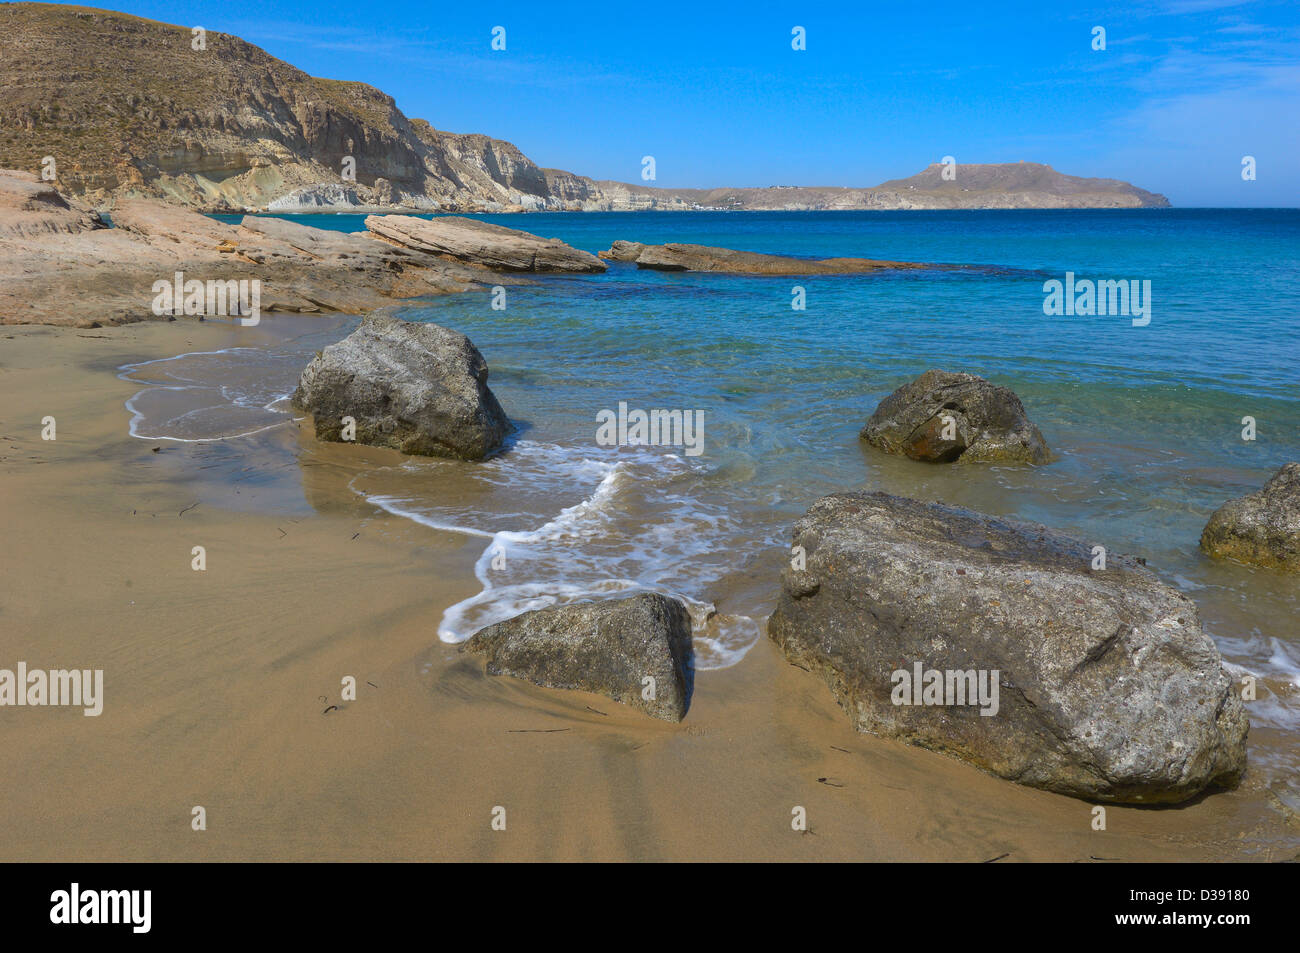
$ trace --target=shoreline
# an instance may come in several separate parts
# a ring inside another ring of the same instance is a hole
[[[494,208],[429,208],[395,205],[322,206],[271,210],[266,207],[249,207],[238,209],[227,207],[186,206],[187,210],[208,216],[246,216],[265,217],[344,214],[375,215],[402,215],[416,217],[555,214],[576,213],[617,214],[639,214],[645,212],[797,212],[888,211],[879,209],[815,209],[683,208],[677,207],[625,209],[541,208],[517,206]],[[112,207],[107,204],[102,207],[95,206],[101,213],[111,215]],[[944,209],[917,209],[913,211],[949,211]],[[976,211],[989,209],[962,209]]]
[[[482,673],[480,663],[437,639],[437,622],[446,606],[473,594],[480,544],[414,524],[337,491],[358,455],[389,459],[382,451],[317,444],[291,427],[274,438],[297,459],[305,496],[247,476],[275,462],[254,440],[166,447],[128,436],[125,401],[140,385],[116,375],[121,366],[239,341],[237,327],[182,321],[126,325],[110,334],[40,326],[6,327],[0,397],[8,411],[1,466],[7,527],[4,663],[105,669],[104,713],[94,720],[68,711],[27,709],[0,719],[0,742],[24,771],[9,772],[0,788],[8,806],[0,827],[6,860],[461,859],[698,859],[1049,861],[1291,859],[1300,843],[1252,767],[1238,790],[1206,795],[1178,808],[1108,807],[1108,831],[1092,831],[1089,803],[1007,783],[943,756],[854,732],[822,683],[786,663],[765,636],[734,666],[700,672],[686,721],[666,726],[592,694],[552,691]],[[326,714],[346,673],[358,679],[358,699]],[[42,444],[38,423],[47,414],[58,418],[58,441]],[[201,542],[208,550],[205,573],[190,570],[190,548]],[[490,811],[499,804],[509,811],[507,832],[490,830]],[[810,833],[790,830],[790,811],[806,806]],[[207,808],[208,831],[189,829],[193,805]]]
[[[525,215],[581,213],[585,214],[702,213],[831,214],[850,213],[931,213],[1000,211],[1017,213],[1030,212],[1122,212],[1215,210],[1216,207],[1148,206],[1119,206],[1015,207],[997,206],[938,208],[783,208],[777,209],[742,207],[733,208],[715,207],[690,208],[672,207],[658,207],[625,209],[541,208],[461,209],[449,210],[425,209],[403,206],[346,206],[334,208],[306,208],[287,210],[271,210],[264,208],[235,209],[214,207],[193,207],[188,210],[207,216],[245,216],[266,217],[343,214],[429,216]],[[102,213],[111,215],[111,206],[97,209]],[[1250,210],[1277,210],[1270,207],[1255,207]],[[1277,207],[1286,210],[1296,207]]]

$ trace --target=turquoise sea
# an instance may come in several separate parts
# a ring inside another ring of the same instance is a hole
[[[415,460],[353,474],[349,486],[372,507],[482,539],[481,594],[447,610],[438,631],[451,642],[524,608],[638,587],[656,588],[688,599],[695,613],[700,668],[735,665],[758,637],[774,601],[792,522],[820,495],[846,489],[879,489],[1037,521],[1135,556],[1193,599],[1234,672],[1259,677],[1259,700],[1252,703],[1252,762],[1299,807],[1294,779],[1300,758],[1300,579],[1204,558],[1197,543],[1206,518],[1225,500],[1258,489],[1283,463],[1300,459],[1300,210],[1155,210],[769,213],[545,213],[481,217],[598,252],[617,240],[695,243],[808,257],[850,256],[984,265],[982,269],[789,278],[648,272],[616,263],[603,275],[542,277],[532,285],[508,288],[504,311],[483,292],[408,302],[401,317],[437,322],[468,334],[490,363],[490,385],[520,429],[510,450],[485,465]],[[1057,457],[1042,467],[933,466],[885,456],[860,444],[857,434],[880,399],[930,366],[973,372],[1015,389]],[[253,429],[220,408],[244,408],[268,425],[288,419],[283,397],[314,350],[348,333],[351,319],[265,347],[192,357],[127,372],[145,384],[216,389],[205,413],[171,413],[146,393],[135,400],[139,435],[204,440]],[[704,415],[702,454],[666,447],[607,448],[595,442],[598,413],[628,408],[696,410]],[[1151,321],[1138,328],[1128,317],[1044,315],[1045,280],[1079,278],[1151,281]],[[284,215],[315,227],[362,231],[361,215]],[[1255,440],[1242,439],[1245,417],[1255,419]],[[805,309],[792,309],[795,285],[804,288]],[[275,428],[239,440],[274,440]]]

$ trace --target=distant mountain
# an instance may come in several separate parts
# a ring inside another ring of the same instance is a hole
[[[1041,163],[1017,163],[956,165],[951,181],[942,179],[943,165],[934,164],[911,178],[892,180],[874,188],[777,186],[762,188],[668,189],[605,181],[595,183],[603,201],[611,207],[633,209],[715,208],[745,210],[875,210],[1013,208],[1112,208],[1169,207],[1168,199],[1118,180],[1067,176]]]
[[[952,180],[942,179],[943,166],[935,163],[910,178],[887,181],[872,191],[879,193],[888,192],[923,201],[933,208],[988,207],[1024,208],[1028,207],[1051,208],[1078,207],[1099,208],[1122,207],[1168,207],[1170,203],[1164,196],[1144,190],[1120,180],[1105,178],[1086,178],[1062,174],[1048,165],[1022,161],[1015,163],[957,165]]]
[[[0,167],[40,171],[44,157],[53,156],[60,189],[106,207],[119,196],[153,197],[204,210],[301,210],[361,207],[462,211],[553,209],[605,210],[722,208],[737,209],[1088,208],[1167,206],[1165,198],[1116,180],[1076,178],[1033,163],[958,166],[955,182],[942,180],[940,166],[873,188],[664,189],[631,183],[599,182],[570,172],[540,168],[512,144],[483,135],[450,133],[402,114],[391,97],[367,84],[314,78],[236,37],[208,31],[204,49],[194,50],[192,29],[86,7],[21,3],[0,5]],[[355,162],[355,181],[344,177],[347,156]]]

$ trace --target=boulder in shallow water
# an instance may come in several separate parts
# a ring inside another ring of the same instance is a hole
[[[313,414],[318,439],[341,441],[348,437],[344,416],[355,420],[355,442],[395,449],[405,453],[479,460],[500,447],[511,426],[505,412],[487,385],[488,367],[483,357],[466,336],[435,324],[407,322],[387,315],[370,314],[353,334],[318,353],[302,374],[292,403]]]
[[[478,631],[461,649],[486,656],[487,674],[514,676],[550,688],[587,691],[600,694],[664,720],[680,721],[688,710],[693,664],[690,615],[682,602],[656,593],[645,592],[623,599],[576,603],[528,612]]]
[[[878,405],[859,437],[880,450],[927,462],[1041,463],[1050,461],[1050,453],[1039,430],[1029,419],[1017,394],[975,375],[931,369],[894,392]]]
[[[1227,502],[1214,513],[1203,530],[1200,543],[1204,551],[1213,556],[1294,572],[1300,572],[1300,463],[1288,463],[1281,468],[1260,491]]]
[[[843,493],[818,500],[795,526],[793,563],[783,571],[782,592],[767,631],[793,664],[821,675],[858,729],[948,754],[1017,783],[1099,801],[1152,803],[1185,801],[1208,787],[1234,785],[1246,766],[1247,716],[1219,652],[1201,626],[1195,605],[1135,560],[1114,553],[1095,571],[1093,546],[1038,525],[877,493]]]

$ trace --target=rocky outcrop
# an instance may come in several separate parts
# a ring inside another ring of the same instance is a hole
[[[334,441],[353,440],[359,443],[396,449],[403,453],[480,460],[499,448],[510,429],[508,417],[487,385],[488,367],[483,357],[465,335],[434,324],[406,322],[384,314],[370,314],[353,334],[318,353],[302,374],[292,402],[313,415],[317,439]],[[351,418],[355,433],[349,433],[346,418]]]
[[[67,200],[49,183],[42,181],[34,174],[0,168],[0,240],[39,240],[62,234],[73,234],[109,227],[99,214]]]
[[[600,694],[666,721],[681,721],[688,709],[693,676],[690,617],[684,603],[659,594],[644,592],[624,599],[576,603],[528,612],[479,631],[461,649],[485,656],[487,674],[514,676],[550,688],[585,691]]]
[[[396,245],[466,264],[495,270],[525,272],[603,272],[607,268],[595,255],[574,248],[557,239],[543,239],[529,233],[477,220],[458,217],[440,217],[429,220],[406,216],[369,216],[364,223],[373,234]]]
[[[447,133],[404,115],[390,96],[363,83],[314,78],[237,37],[208,30],[199,49],[190,26],[176,26],[105,10],[25,3],[0,5],[0,166],[37,170],[46,156],[55,158],[60,189],[105,208],[121,197],[138,196],[211,211],[371,207],[476,211],[564,207],[550,192],[543,171],[510,143],[480,135]]]
[[[1227,502],[1213,514],[1203,530],[1200,545],[1209,555],[1292,572],[1300,572],[1300,463],[1288,463],[1281,468],[1260,491]]]
[[[403,216],[383,216],[366,219],[374,230],[355,234],[311,227],[280,218],[245,216],[236,226],[175,205],[142,198],[120,198],[109,220],[29,173],[0,170],[0,323],[38,323],[95,326],[171,317],[155,309],[154,284],[182,274],[185,281],[259,281],[261,311],[361,313],[407,298],[527,282],[522,272],[566,271],[584,273],[603,271],[606,266],[596,257],[555,240],[458,217],[442,217],[432,222]]]
[[[1012,391],[977,376],[931,369],[900,388],[880,403],[859,436],[875,448],[927,462],[996,463],[1048,463],[1051,455],[1038,428],[1028,419],[1021,401]]]
[[[1234,784],[1245,769],[1247,719],[1233,683],[1191,600],[1161,582],[1137,560],[1111,553],[1096,571],[1092,546],[1044,527],[887,495],[843,493],[819,500],[795,526],[791,564],[782,574],[782,592],[767,631],[792,663],[823,678],[857,729],[945,753],[1015,782],[1093,800],[1148,803],[1182,802],[1207,788]]]
[[[286,213],[308,213],[324,211],[345,211],[382,210],[394,202],[390,192],[379,198],[379,184],[370,190],[368,196],[363,196],[356,187],[333,183],[325,183],[296,189],[268,203],[266,207],[267,212]],[[431,202],[429,207],[432,211],[437,208],[437,203]]]
[[[546,174],[513,144],[479,134],[436,133],[446,153],[461,169],[458,178],[461,186],[480,195],[494,195],[495,199],[510,204],[548,204],[536,201],[550,194]]]
[[[772,275],[847,274],[885,270],[941,268],[950,266],[857,258],[803,259],[691,244],[672,243],[664,245],[650,245],[620,240],[614,242],[610,249],[599,253],[599,258],[636,264],[638,268],[665,271],[685,271]]]
[[[155,282],[173,282],[178,272],[186,282],[258,281],[260,311],[360,313],[408,297],[458,292],[493,284],[513,284],[525,279],[504,274],[487,276],[483,270],[358,234],[319,229],[279,219],[246,217],[239,225],[227,224],[174,205],[143,199],[120,199],[109,222],[76,200],[61,195],[29,173],[0,171],[0,324],[37,323],[93,326],[170,318],[172,310],[158,310]],[[204,308],[191,314],[216,316]]]
[[[595,207],[601,197],[600,190],[592,179],[563,170],[551,169],[543,169],[546,179],[548,193],[570,210],[582,210],[589,207]]]

